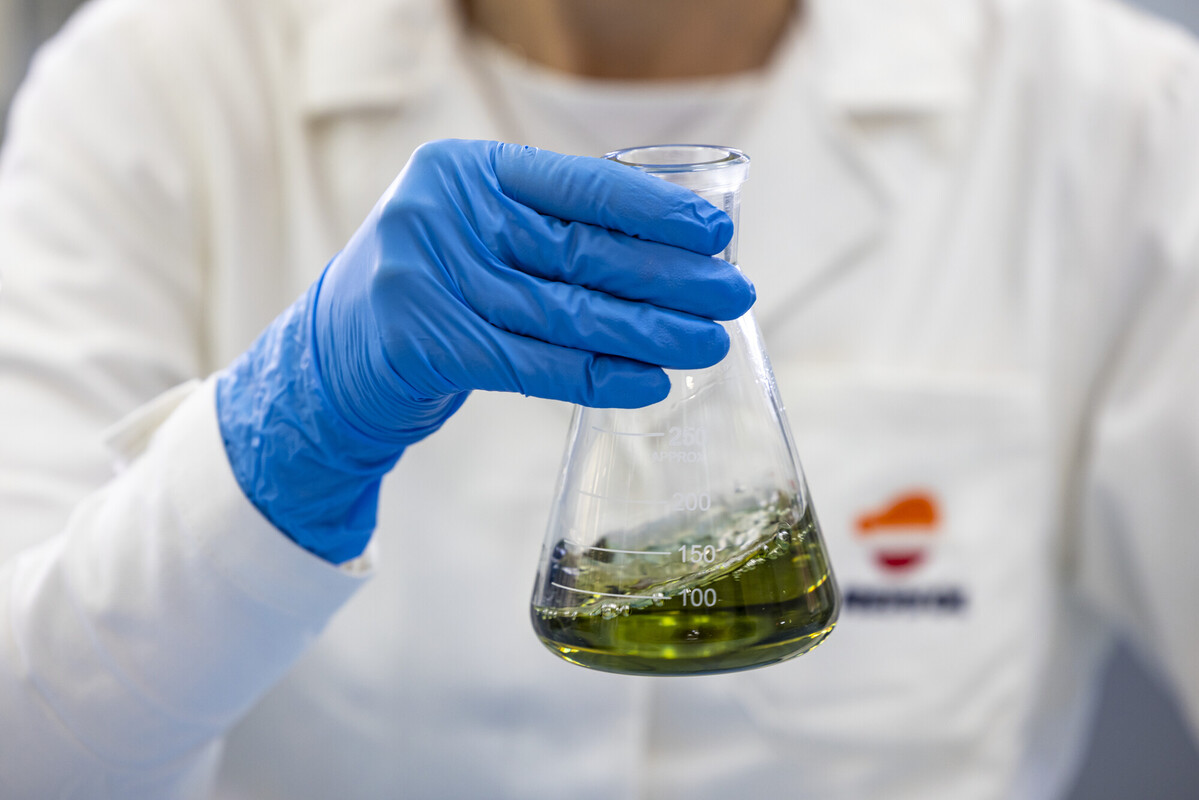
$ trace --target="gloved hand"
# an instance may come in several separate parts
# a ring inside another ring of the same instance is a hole
[[[663,368],[702,368],[718,362],[728,350],[728,336],[716,321],[740,317],[754,302],[753,288],[734,267],[717,258],[734,231],[727,216],[689,191],[620,164],[492,142],[442,141],[422,146],[315,286],[274,322],[245,355],[218,376],[218,417],[233,470],[247,496],[275,525],[307,549],[337,563],[362,552],[374,528],[378,483],[408,445],[434,432],[475,389],[510,391],[593,406],[638,407],[664,399],[670,388]]]

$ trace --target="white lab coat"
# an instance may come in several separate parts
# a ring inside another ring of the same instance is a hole
[[[830,0],[814,3],[804,42],[773,65],[764,106],[737,142],[756,159],[743,210],[742,260],[759,289],[758,313],[847,603],[838,630],[812,655],[767,669],[706,679],[631,679],[580,670],[545,654],[529,629],[526,608],[570,409],[540,400],[477,393],[438,434],[409,450],[383,487],[377,538],[364,558],[337,568],[308,555],[270,527],[241,495],[224,459],[208,380],[315,277],[419,143],[443,136],[504,137],[504,127],[462,56],[464,44],[442,5],[408,1],[107,0],[96,4],[41,57],[15,109],[0,190],[0,797],[433,798],[1050,798],[1069,780],[1099,658],[1113,629],[1132,633],[1168,677],[1192,723],[1199,720],[1199,368],[1199,53],[1186,37],[1104,2],[1074,0]],[[928,499],[935,516],[878,531],[865,520],[914,495]]]

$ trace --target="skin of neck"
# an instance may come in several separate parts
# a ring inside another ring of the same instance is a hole
[[[535,63],[563,72],[591,78],[629,80],[668,80],[724,76],[756,70],[766,66],[791,22],[802,15],[802,0],[585,0],[459,0],[463,18],[469,26]]]

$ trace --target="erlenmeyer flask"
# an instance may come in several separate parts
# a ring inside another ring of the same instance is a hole
[[[783,661],[811,650],[831,632],[838,614],[838,594],[774,378],[753,316],[725,324],[732,342],[729,354],[712,369],[670,372],[672,389],[666,400],[641,410],[576,408],[532,598],[531,616],[536,633],[551,651],[573,663],[610,672],[661,675],[706,674],[745,669]],[[690,188],[726,211],[738,227],[740,188],[748,173],[749,160],[743,153],[723,147],[672,145],[627,149],[606,156]],[[737,235],[722,256],[736,264]]]

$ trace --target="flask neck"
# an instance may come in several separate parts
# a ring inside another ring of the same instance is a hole
[[[735,265],[739,265],[738,256],[738,247],[740,228],[740,203],[741,197],[740,184],[731,188],[724,187],[714,190],[703,190],[695,192],[726,213],[732,221],[734,226],[734,233],[725,250],[720,253],[719,257]]]
[[[608,153],[605,158],[640,169],[664,180],[690,189],[728,214],[734,225],[734,234],[727,248],[718,255],[731,263],[737,264],[741,186],[748,177],[750,158],[740,151],[722,146],[680,144],[682,145],[656,145],[633,148]]]

